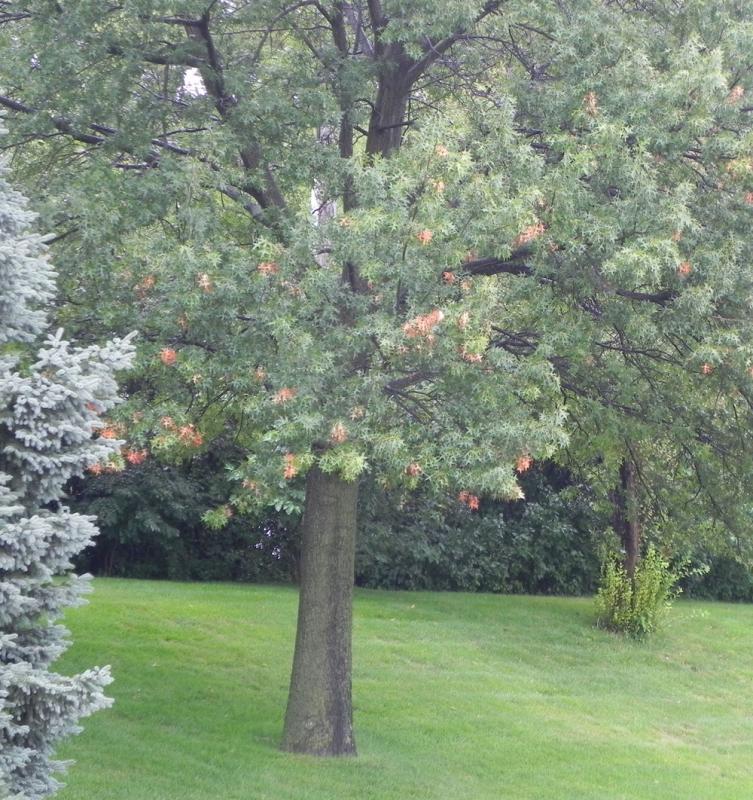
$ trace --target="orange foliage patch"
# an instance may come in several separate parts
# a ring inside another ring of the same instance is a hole
[[[139,450],[127,449],[124,453],[125,460],[130,464],[135,465],[140,465],[148,458],[148,449],[143,449]]]
[[[469,363],[480,363],[483,359],[483,355],[479,353],[475,353],[469,352],[464,347],[460,347],[459,352],[463,360]]]
[[[198,447],[203,444],[203,438],[200,432],[198,432],[193,424],[188,424],[180,427],[178,430],[179,439],[185,444],[191,446]]]
[[[735,85],[729,93],[726,99],[726,102],[731,105],[735,104],[741,101],[745,93],[745,91],[743,87],[739,85]]]
[[[296,396],[297,392],[296,390],[288,387],[284,387],[276,392],[272,399],[273,404],[283,405],[291,400]]]
[[[177,360],[177,353],[174,349],[170,348],[163,348],[160,352],[159,357],[162,363],[167,366],[170,366],[175,364]]]
[[[458,500],[465,505],[472,511],[478,510],[479,506],[479,497],[467,491],[463,490],[458,495]]]
[[[292,453],[286,453],[283,457],[283,475],[286,480],[289,480],[295,477],[298,473],[298,468],[296,462],[296,456]]]
[[[409,338],[413,338],[421,336],[428,338],[431,334],[434,327],[441,323],[444,318],[444,314],[440,309],[435,309],[425,315],[421,315],[407,322],[403,326],[403,331]]]
[[[539,222],[525,228],[515,239],[512,246],[519,247],[536,239],[542,235],[546,231],[546,227],[543,223]]]
[[[348,439],[348,430],[340,421],[331,427],[330,436],[330,441],[334,444],[340,444],[344,442]]]
[[[598,98],[595,92],[590,91],[584,96],[583,103],[585,112],[590,116],[595,117],[598,113]]]

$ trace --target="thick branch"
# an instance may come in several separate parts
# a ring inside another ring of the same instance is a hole
[[[381,53],[382,46],[380,41],[382,32],[386,26],[388,21],[383,12],[381,0],[368,0],[369,15],[371,19],[372,27],[377,53]]]
[[[615,289],[614,293],[619,296],[631,300],[654,303],[661,306],[667,305],[677,298],[678,293],[672,290],[663,290],[659,292],[651,293],[642,292],[620,289]]]
[[[523,276],[531,276],[534,272],[533,268],[522,260],[531,255],[532,251],[528,249],[522,249],[515,252],[511,258],[506,260],[491,258],[473,260],[463,265],[463,270],[472,275],[491,276],[501,274],[509,274]],[[666,306],[679,296],[676,291],[668,289],[655,292],[643,292],[618,288],[612,289],[606,288],[606,292],[630,300],[653,303],[662,306]]]
[[[408,375],[391,381],[384,386],[384,391],[389,395],[400,392],[411,386],[428,381],[435,377],[435,373],[420,371]]]
[[[408,75],[410,82],[413,83],[425,72],[427,68],[467,34],[467,29],[461,28],[439,42],[433,43],[428,39],[423,49],[425,54],[423,58],[413,64]],[[497,11],[506,0],[489,0],[475,18],[472,24],[476,25],[491,14]]]
[[[64,117],[50,115],[49,119],[54,127],[60,132],[77,141],[88,144],[100,145],[106,142],[108,138],[118,135],[119,131],[114,128],[96,123],[92,123],[87,126],[89,130],[102,135],[92,135],[76,129],[70,121]],[[0,105],[16,112],[31,115],[41,113],[39,110],[8,97],[0,95]],[[192,151],[165,140],[154,138],[149,141],[155,147],[181,156],[196,155]],[[124,152],[131,152],[132,150],[121,145]],[[154,153],[154,158],[158,157]]]
[[[146,52],[140,52],[139,57],[145,62],[158,65],[174,65],[201,68],[206,66],[206,61],[203,59],[184,52],[152,53]],[[124,48],[113,44],[108,47],[108,54],[115,56],[123,56],[127,53]]]
[[[372,58],[375,53],[375,48],[369,40],[365,32],[362,19],[361,11],[354,8],[352,3],[338,3],[344,18],[353,31],[355,39],[355,45],[354,50],[358,53],[363,53]]]
[[[142,16],[141,19],[146,22],[156,22],[180,26],[196,26],[200,25],[200,20],[190,18],[175,16],[160,16],[156,17]]]
[[[238,103],[237,98],[226,90],[222,60],[214,42],[210,27],[210,18],[208,10],[197,24],[186,27],[186,32],[190,39],[201,43],[207,54],[206,62],[200,71],[208,93],[212,98],[222,119],[227,120],[230,116],[231,111]],[[248,184],[244,189],[258,202],[262,209],[273,207],[284,209],[286,204],[269,166],[262,163],[261,149],[257,142],[251,140],[249,145],[241,150],[240,156],[245,169],[250,172],[260,170],[264,176],[265,189]]]
[[[517,251],[510,259],[504,260],[493,258],[478,259],[468,262],[463,265],[463,270],[472,275],[477,275],[490,276],[500,274],[527,275],[533,275],[533,269],[521,260],[530,255],[531,251],[527,249]]]
[[[75,128],[70,121],[62,117],[48,117],[53,125],[59,132],[80,143],[102,146],[111,138],[119,135],[119,131],[112,127],[94,123],[88,124],[88,129],[100,135],[89,134]],[[157,149],[166,151],[176,155],[193,158],[206,165],[215,173],[221,173],[220,166],[193,150],[181,147],[167,140],[160,138],[154,138],[149,141],[155,149],[147,154],[147,160],[134,165],[116,164],[120,168],[133,168],[140,169],[153,168],[159,166],[159,156]],[[251,192],[242,190],[229,184],[220,185],[219,191],[223,194],[237,202],[256,219],[264,223],[262,206],[247,199]],[[0,95],[0,105],[16,112],[30,115],[41,113],[36,109],[7,97]],[[125,144],[119,143],[120,150],[131,155],[135,154],[136,149]]]

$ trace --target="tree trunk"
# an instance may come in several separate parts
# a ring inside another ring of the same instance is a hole
[[[301,580],[296,643],[282,745],[282,750],[321,756],[354,755],[356,751],[352,727],[351,674],[352,604],[354,572],[358,482],[346,482],[336,475],[327,475],[315,467],[308,473],[301,545]]]
[[[366,144],[366,151],[370,156],[379,155],[386,157],[400,148],[407,123],[406,114],[412,86],[412,81],[408,74],[408,70],[414,63],[406,54],[402,44],[394,43],[387,48],[384,59],[383,73],[380,78],[374,105],[372,110]]]
[[[620,539],[625,554],[623,565],[629,577],[634,577],[635,571],[640,556],[641,532],[641,522],[640,507],[636,482],[636,469],[632,460],[626,458],[621,463],[619,473],[619,483],[612,496],[613,506],[613,527]]]

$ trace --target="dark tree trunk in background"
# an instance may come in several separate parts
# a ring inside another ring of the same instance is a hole
[[[377,155],[387,156],[400,147],[406,126],[406,114],[411,85],[404,75],[400,75],[396,73],[393,81],[385,81],[380,84],[375,106],[377,110],[371,117],[367,141],[367,152],[371,155]]]
[[[632,460],[626,458],[621,463],[619,473],[619,482],[612,496],[613,508],[612,524],[615,531],[619,537],[625,554],[623,565],[629,577],[634,577],[636,567],[640,556],[641,534],[641,522],[640,507],[637,484],[637,477],[635,465]]]
[[[327,475],[315,467],[307,475],[306,496],[302,532],[300,597],[295,651],[282,745],[282,750],[321,756],[354,755],[356,751],[352,727],[351,674],[352,604],[356,534],[357,482],[346,482],[336,475]]]

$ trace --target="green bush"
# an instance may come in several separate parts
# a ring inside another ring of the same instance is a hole
[[[681,576],[680,572],[673,570],[668,560],[661,556],[654,547],[650,546],[647,552],[636,568],[634,576],[630,577],[614,555],[605,559],[602,567],[601,584],[596,599],[597,625],[639,639],[644,638],[656,630],[661,624],[672,602],[681,591],[678,585]]]
[[[719,600],[729,602],[753,602],[753,573],[748,565],[730,556],[702,553],[696,557],[702,566],[683,579],[683,591],[688,597]]]
[[[482,498],[480,511],[472,513],[453,498],[442,498],[427,492],[404,495],[386,492],[373,485],[365,486],[363,492],[356,567],[357,584],[372,588],[468,591],[571,595],[590,594],[597,588],[599,563],[592,531],[599,528],[582,487],[569,486],[569,476],[550,465],[532,470],[525,476],[524,486],[527,502],[503,503]]]
[[[75,480],[69,487],[73,507],[80,512],[97,515],[101,532],[94,543],[78,560],[76,568],[99,575],[179,580],[290,581],[297,571],[298,540],[295,524],[283,515],[250,517],[238,514],[220,531],[209,530],[202,518],[205,511],[224,502],[229,491],[222,465],[206,455],[179,466],[163,464],[153,459],[115,474],[105,474]]]

